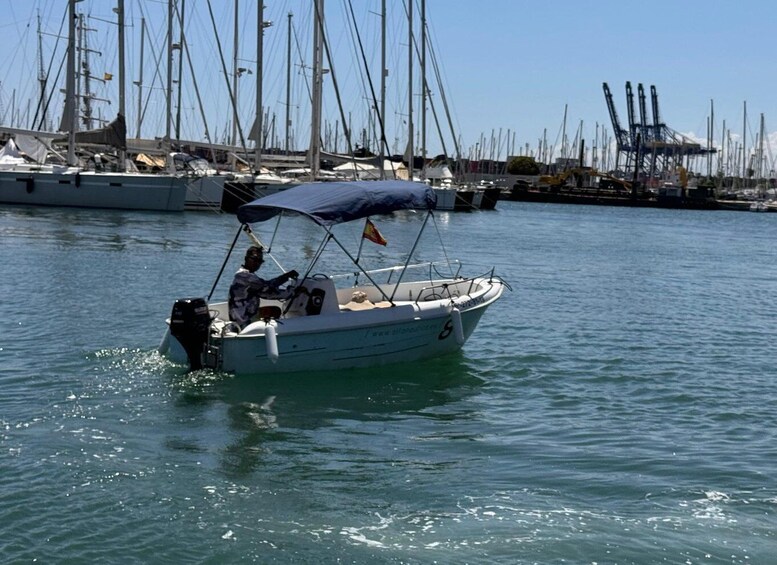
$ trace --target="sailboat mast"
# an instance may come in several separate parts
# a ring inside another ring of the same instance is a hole
[[[729,170],[726,161],[728,154],[726,151],[726,121],[725,118],[722,122],[721,135],[721,152],[720,156],[718,160],[718,169],[721,179]]]
[[[43,61],[43,51],[40,15],[38,12],[37,19],[38,45],[38,79],[40,88],[39,109],[41,113],[40,130],[47,130],[46,119],[46,73],[44,72]]]
[[[324,0],[315,0],[314,5],[315,12],[313,19],[314,26],[313,35],[313,81],[310,151],[310,161],[311,175],[314,180],[318,176],[320,169],[320,138],[321,116],[322,90],[323,34]]]
[[[565,104],[563,119],[561,141],[561,157],[565,160],[567,155],[566,152],[566,132],[567,118],[568,106],[569,105]],[[564,170],[566,170],[566,163],[564,160]]]
[[[380,88],[381,92],[380,97],[380,120],[382,129],[380,135],[380,178],[385,180],[385,171],[384,167],[385,155],[385,126],[386,122],[385,111],[386,83],[386,76],[387,72],[386,65],[386,0],[381,0],[381,81]]]
[[[70,0],[68,17],[69,21],[68,36],[67,66],[66,85],[66,98],[63,122],[68,132],[68,141],[67,164],[74,167],[77,163],[75,153],[75,136],[78,126],[77,121],[76,94],[75,90],[76,86],[76,55],[75,51],[76,17],[75,0]]]
[[[179,51],[178,66],[177,89],[176,119],[175,124],[175,136],[177,141],[180,141],[181,135],[180,136],[181,117],[182,103],[181,99],[182,95],[182,80],[183,58],[183,52],[185,43],[184,30],[185,12],[186,0],[181,0],[181,9],[178,20],[180,37],[178,44]]]
[[[256,129],[255,152],[255,169],[257,173],[260,171],[261,163],[261,154],[263,147],[263,95],[262,89],[263,87],[263,36],[264,32],[263,9],[264,9],[263,0],[258,0],[257,13],[257,60],[256,83]]]
[[[124,0],[118,0],[117,8],[118,24],[118,53],[119,75],[119,105],[118,112],[122,117],[126,117],[125,98],[125,55],[124,16]],[[125,163],[126,151],[122,148],[118,152],[119,170],[125,171]]]
[[[421,7],[421,59],[420,63],[421,69],[421,81],[420,81],[422,93],[421,100],[421,147],[422,165],[421,178],[425,180],[426,176],[426,106],[427,93],[426,80],[426,17],[425,0],[421,0],[420,9]]]
[[[166,90],[166,101],[165,138],[167,146],[165,149],[168,160],[171,146],[172,89],[173,55],[173,0],[168,0],[168,14],[167,21],[168,25],[167,34],[167,67]]]
[[[142,114],[143,75],[144,50],[146,26],[145,18],[141,18],[141,30],[140,45],[139,78],[137,83],[138,87],[138,95],[136,136],[139,140],[141,136]]]
[[[292,19],[293,15],[290,11],[288,15],[287,32],[287,56],[286,79],[286,99],[285,132],[285,153],[288,158],[290,148],[289,144],[291,123],[290,114],[290,102],[291,80],[291,50],[292,28]]]
[[[413,181],[414,150],[413,110],[413,10],[413,6],[414,0],[409,0],[408,3],[408,180]]]
[[[237,129],[238,97],[238,90],[237,86],[238,76],[238,59],[239,37],[239,20],[238,16],[239,4],[239,0],[234,0],[234,22],[233,45],[233,72],[232,77],[233,89],[233,118],[232,125],[231,146],[237,146]]]
[[[758,175],[757,179],[763,178],[764,146],[765,124],[764,118],[764,114],[762,112],[760,115],[759,146],[758,151]]]
[[[78,23],[77,68],[76,108],[80,108],[83,102],[83,114],[81,118],[86,129],[91,129],[93,126],[92,122],[91,93],[91,73],[89,63],[89,52],[88,45],[87,28],[83,14],[78,14]]]
[[[708,133],[708,167],[707,176],[710,177],[712,176],[712,151],[714,136],[714,102],[711,98],[710,103],[710,113]]]
[[[743,110],[743,126],[742,149],[742,176],[743,186],[746,186],[747,170],[746,143],[747,122],[747,118],[746,101],[744,101]]]

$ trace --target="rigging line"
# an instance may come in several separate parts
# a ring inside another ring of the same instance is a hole
[[[216,24],[212,8],[211,0],[207,0],[208,9],[219,53],[220,60],[231,103],[233,110],[233,119],[235,120],[240,137],[246,161],[250,163],[250,161],[244,135],[239,119],[237,106],[236,108],[234,93],[229,82],[229,74],[227,70],[223,54],[220,38],[219,38]]]
[[[365,96],[353,96],[354,100],[361,98],[367,98],[367,87],[362,69],[359,63],[359,54],[356,37],[358,30],[357,26],[348,19],[348,0],[342,0],[343,10],[346,16],[344,22],[344,26],[348,33],[350,40],[348,44],[348,49],[353,49],[353,54],[348,56],[351,63],[348,73],[349,78],[353,72],[353,81],[359,85],[360,90],[356,91],[357,95],[362,94]],[[374,119],[372,116],[371,108],[368,108],[366,113],[368,126],[374,130]]]
[[[36,129],[43,130],[45,129],[45,117],[48,113],[49,104],[52,97],[51,92],[44,103],[43,98],[39,102],[33,122],[33,129],[35,129],[35,124],[37,121],[39,111],[42,113],[40,126]],[[48,67],[43,78],[43,91],[45,92],[49,82],[48,78],[50,75],[56,52],[56,46],[52,51]],[[57,36],[61,36],[64,25],[67,18],[67,10],[63,14]],[[59,44],[58,40],[55,45]],[[63,62],[61,65],[65,63],[63,58]]]
[[[43,97],[41,96],[35,109],[35,116],[32,120],[32,129],[44,130],[46,126],[45,121],[48,113],[50,97],[44,102]],[[54,55],[56,55],[57,50],[55,46],[51,53],[49,60],[49,67],[40,79],[42,79],[41,94],[45,94],[49,83],[49,76],[51,73],[51,67],[54,63]],[[59,30],[56,36],[62,36],[62,29],[65,25],[65,21],[67,18],[67,12],[65,12],[59,25]],[[35,124],[38,120],[38,114],[41,114],[40,125],[36,128]],[[39,53],[41,67],[43,64],[43,52]],[[38,33],[40,33],[40,23],[38,23]],[[38,22],[40,22],[40,13],[38,13]],[[58,41],[55,45],[59,44]]]
[[[147,110],[151,100],[151,94],[159,77],[161,83],[160,72],[161,49],[157,55],[154,42],[149,40],[149,45],[155,57],[155,71],[151,81],[151,85],[146,89],[148,90],[145,103],[141,112],[140,121],[141,125],[144,120]],[[141,17],[151,21],[147,18],[143,8],[143,3],[139,3],[139,7],[141,12]]]
[[[447,149],[441,127],[438,119],[436,110],[427,78],[424,72],[422,89],[432,111],[433,117],[443,151],[447,157]],[[411,39],[414,52],[419,61],[421,58],[417,41],[413,36]],[[440,90],[444,95],[442,85],[439,79],[439,75],[436,76]],[[431,48],[430,50],[433,66],[435,65],[434,52]],[[454,130],[450,123],[451,133],[454,138],[454,145],[456,145]],[[428,38],[428,25],[424,21],[427,31]],[[457,145],[457,163],[459,155]],[[409,16],[406,11],[406,15]]]
[[[3,7],[8,7],[11,13],[10,16],[4,19],[0,29],[7,27],[13,27],[17,37],[11,43],[15,46],[13,52],[5,54],[3,62],[14,62],[22,59],[19,53],[23,53],[29,43],[30,39],[31,28],[29,22],[29,17],[22,18],[21,16],[17,16],[13,9],[13,2],[6,2]],[[13,65],[9,65],[6,73],[0,80],[0,82],[8,82],[8,78],[15,69]],[[26,22],[22,29],[19,26],[22,22]],[[19,88],[20,95],[22,90],[20,83]],[[67,14],[67,7],[64,12]],[[30,84],[26,82],[25,86]]]
[[[385,134],[385,129],[384,118],[380,112],[374,86],[362,42],[360,33],[357,26],[351,0],[347,0],[357,40],[369,86],[372,98],[374,110],[379,122],[381,135],[381,142],[388,155],[390,151]],[[396,171],[392,165],[392,173],[396,179]],[[383,162],[378,165],[383,168]],[[382,68],[380,72],[385,72]]]
[[[453,139],[457,162],[461,160],[461,154],[460,141],[455,134],[455,130],[446,93],[446,87],[444,86],[435,49],[430,42],[430,52],[429,52],[433,70],[440,91],[440,95],[443,105],[451,134]],[[432,34],[428,31],[427,37]],[[434,106],[432,106],[433,110],[434,112]]]
[[[292,29],[297,49],[297,53],[300,58],[300,67],[303,71],[302,76],[303,74],[304,81],[303,81],[306,87],[308,95],[308,100],[312,105],[312,93],[308,78],[304,71],[306,67],[304,61],[302,54],[302,51],[300,46],[296,28],[292,21]]]
[[[342,0],[343,5],[343,9],[346,14],[345,24],[350,38],[350,46],[353,50],[353,56],[352,61],[358,61],[360,55],[358,42],[360,43],[361,39],[359,36],[359,27],[353,12],[353,8],[349,0]],[[364,74],[359,64],[351,65],[352,73],[353,71],[355,76],[354,80],[358,81],[361,85],[362,92],[367,93],[367,86],[365,82]],[[348,19],[348,13],[350,9],[351,19]]]
[[[182,49],[185,53],[192,78],[195,93],[202,118],[205,131],[205,135],[210,147],[211,155],[215,164],[216,160],[216,154],[212,138],[211,138],[201,96],[196,78],[188,44],[185,34],[181,34],[182,44]],[[180,13],[178,17],[182,17]]]
[[[65,49],[59,67],[54,83],[57,84],[59,80],[62,70],[65,65],[65,61],[67,54],[67,49]],[[47,115],[49,106],[53,98],[56,89],[52,89],[48,96],[44,107],[43,114]],[[52,51],[52,64],[53,62],[53,58],[55,53]],[[41,120],[41,126],[43,126],[43,120]],[[46,81],[48,82],[48,73]],[[60,30],[61,33],[61,27]]]
[[[317,14],[317,20],[328,63],[334,89],[343,124],[343,128],[348,146],[348,153],[353,158],[353,150],[351,138],[351,133],[346,121],[339,89],[329,48],[329,44],[321,18],[321,14]],[[354,166],[354,176],[356,176],[356,170]],[[316,9],[319,7],[316,3]]]

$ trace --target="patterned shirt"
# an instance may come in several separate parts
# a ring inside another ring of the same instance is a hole
[[[289,279],[284,275],[266,281],[242,266],[236,273],[229,290],[229,319],[239,325],[242,330],[258,312],[261,298],[268,299],[287,299],[291,297],[294,289],[280,289],[280,285]]]

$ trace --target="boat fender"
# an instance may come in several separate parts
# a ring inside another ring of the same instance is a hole
[[[464,345],[465,339],[461,315],[460,309],[454,307],[451,312],[451,318],[453,325],[454,333],[456,341],[459,345]]]
[[[81,183],[80,172],[76,172],[75,175],[75,185],[78,189],[79,188]]]
[[[276,329],[275,325],[271,323],[266,326],[265,331],[265,339],[267,355],[272,363],[276,363],[279,357],[279,353],[278,346]]]
[[[34,178],[29,176],[26,180],[26,192],[28,193],[32,193],[34,189]]]

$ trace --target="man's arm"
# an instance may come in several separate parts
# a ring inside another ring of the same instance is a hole
[[[251,288],[255,290],[261,298],[268,299],[287,299],[291,297],[293,293],[293,289],[282,289],[279,287],[290,279],[290,273],[297,273],[293,270],[292,272],[283,274],[270,280],[265,280],[255,275],[250,282]]]

